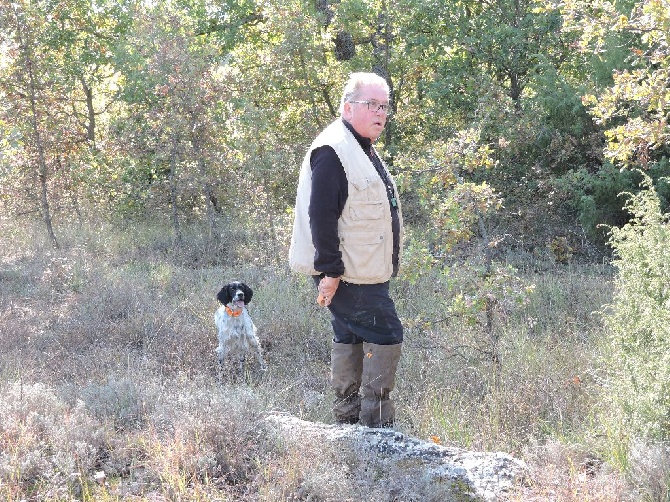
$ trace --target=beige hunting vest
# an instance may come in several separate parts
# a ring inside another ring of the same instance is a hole
[[[314,268],[315,249],[312,242],[308,212],[311,192],[312,174],[310,162],[312,150],[328,144],[335,150],[344,168],[348,183],[348,197],[338,222],[339,246],[345,268],[341,280],[357,284],[374,284],[386,282],[392,276],[393,270],[392,258],[393,250],[392,217],[385,187],[374,166],[354,136],[340,119],[336,119],[314,140],[303,161],[299,177],[295,210],[293,232],[289,254],[289,267],[298,272],[311,275],[320,274]],[[403,224],[399,206],[400,242],[402,247]],[[392,178],[388,175],[394,186],[395,193],[399,193]]]

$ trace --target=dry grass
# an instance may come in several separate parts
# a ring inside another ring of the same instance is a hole
[[[331,334],[328,316],[315,305],[312,283],[290,273],[277,257],[287,254],[284,249],[247,241],[264,252],[256,256],[206,239],[193,230],[186,249],[174,254],[165,228],[136,226],[122,231],[102,223],[94,228],[77,228],[60,237],[65,249],[56,251],[44,246],[40,224],[0,222],[0,498],[13,502],[23,500],[85,501],[234,500],[385,500],[391,474],[396,500],[442,500],[415,480],[404,480],[401,473],[370,473],[361,467],[362,459],[344,458],[319,444],[286,444],[265,427],[262,417],[267,410],[283,410],[312,421],[330,421],[329,359]],[[661,468],[634,491],[603,461],[591,423],[598,383],[595,361],[601,325],[592,312],[609,299],[609,277],[600,269],[563,269],[532,277],[537,289],[529,306],[500,316],[495,323],[501,340],[502,370],[498,376],[472,347],[481,341],[481,330],[452,319],[427,324],[416,319],[444,320],[441,299],[418,294],[427,284],[409,285],[401,280],[394,283],[394,296],[407,328],[405,350],[399,369],[396,397],[400,431],[476,449],[509,451],[527,460],[534,474],[531,485],[515,496],[520,500],[603,501],[636,500],[632,493],[662,493],[668,470]],[[250,372],[244,384],[217,383],[213,317],[216,290],[232,278],[250,283],[255,292],[251,308],[268,364],[268,371],[261,375]],[[645,457],[636,460],[644,473]]]

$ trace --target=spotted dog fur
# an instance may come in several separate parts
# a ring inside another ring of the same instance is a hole
[[[214,316],[218,334],[218,346],[216,350],[220,368],[223,372],[224,364],[227,359],[237,361],[239,374],[243,374],[245,358],[249,352],[253,352],[259,367],[263,372],[266,368],[256,334],[256,328],[245,306],[250,302],[253,295],[252,289],[243,282],[236,281],[225,285],[216,296],[220,305]]]

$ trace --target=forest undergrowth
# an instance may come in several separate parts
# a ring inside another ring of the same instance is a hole
[[[168,232],[157,224],[73,226],[61,238],[62,250],[51,249],[38,224],[0,221],[0,498],[10,501],[215,500],[379,500],[378,485],[350,459],[342,459],[324,444],[295,456],[295,447],[274,437],[262,417],[274,409],[313,421],[331,423],[329,378],[330,326],[326,312],[317,306],[312,282],[288,271],[283,247],[263,245],[242,232],[211,244],[196,227],[186,231],[183,248],[175,252]],[[466,322],[445,309],[450,294],[443,275],[429,272],[410,281],[402,276],[393,282],[393,295],[407,332],[397,380],[398,431],[423,439],[474,450],[506,451],[529,463],[529,485],[510,495],[511,500],[597,501],[658,500],[669,459],[649,447],[630,459],[628,474],[638,472],[635,484],[612,460],[596,418],[601,377],[597,364],[604,327],[598,312],[612,297],[612,271],[608,266],[543,263],[511,255],[524,281],[535,286],[524,305],[499,312],[493,321],[499,358],[495,365],[482,349],[489,334],[477,320]],[[255,289],[249,310],[257,326],[268,368],[262,375],[249,368],[244,382],[219,381],[215,354],[216,336],[213,320],[218,289],[233,278],[245,281]],[[432,500],[420,487],[412,500]],[[344,461],[351,467],[347,476],[338,465]]]

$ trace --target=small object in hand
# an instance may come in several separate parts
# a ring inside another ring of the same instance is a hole
[[[325,297],[319,292],[318,296],[317,297],[317,303],[321,306],[323,307],[326,306],[326,302],[327,298]]]
[[[318,286],[318,290],[321,295],[323,295],[326,305],[330,303],[329,299],[332,301],[333,296],[335,295],[338,288],[340,282],[340,278],[338,276],[337,278],[325,276],[320,281]]]

